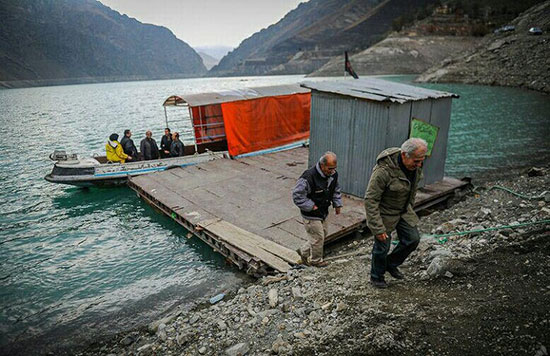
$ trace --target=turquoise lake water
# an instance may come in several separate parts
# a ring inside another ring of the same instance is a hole
[[[246,278],[234,268],[226,265],[221,257],[195,238],[187,239],[184,229],[143,202],[129,188],[97,189],[85,190],[48,183],[42,178],[51,170],[52,162],[46,157],[58,147],[83,155],[103,152],[106,139],[111,133],[131,128],[137,144],[148,128],[158,139],[165,124],[162,103],[166,97],[175,94],[299,82],[303,76],[278,76],[274,77],[215,78],[96,84],[7,90],[0,90],[0,119],[3,126],[0,145],[0,352],[16,345],[51,342],[80,344],[99,335],[111,334],[155,319],[174,305],[193,302],[244,282]],[[480,177],[518,167],[550,162],[550,96],[518,89],[449,84],[421,85],[428,87],[458,93],[462,98],[454,100],[446,170],[447,175]],[[184,139],[190,140],[190,127],[182,109],[169,111],[172,128],[183,133]],[[411,76],[401,76],[388,79],[409,83]]]

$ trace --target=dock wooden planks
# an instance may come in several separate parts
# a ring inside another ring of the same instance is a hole
[[[220,159],[195,165],[130,178],[129,186],[148,202],[170,216],[241,268],[252,274],[264,274],[273,271],[285,272],[294,264],[299,263],[299,256],[295,251],[306,242],[306,236],[299,210],[293,205],[291,192],[298,178],[307,167],[308,148],[302,147],[289,150],[234,160]],[[342,214],[336,216],[332,208],[328,220],[327,243],[366,226],[363,199],[344,194]],[[426,193],[418,193],[417,204],[424,204],[434,197],[442,197],[466,182],[446,179],[434,186],[427,187]]]
[[[297,252],[280,245],[248,231],[240,228],[226,221],[218,219],[211,219],[197,223],[199,227],[209,232],[230,244],[253,256],[257,256],[270,266],[281,272],[287,272],[291,267],[290,263],[293,265],[301,263],[301,259]]]

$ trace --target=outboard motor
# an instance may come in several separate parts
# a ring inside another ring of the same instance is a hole
[[[50,154],[49,158],[54,161],[74,161],[78,160],[77,155],[78,154],[67,154],[66,151],[62,150],[56,150],[51,154]]]

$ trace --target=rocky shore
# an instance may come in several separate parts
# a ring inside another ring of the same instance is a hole
[[[418,82],[457,82],[471,84],[493,85],[519,87],[550,93],[550,74],[548,70],[550,63],[550,0],[532,7],[510,23],[516,28],[512,31],[486,35],[476,48],[470,51],[464,51],[446,59],[439,64],[429,69],[418,78]],[[533,27],[543,28],[543,34],[538,36],[531,35],[528,30]]]
[[[97,342],[79,355],[416,355],[497,354],[547,356],[550,345],[550,274],[548,270],[550,259],[550,224],[537,222],[550,219],[550,190],[550,167],[525,171],[513,179],[483,182],[448,209],[435,209],[421,219],[420,230],[424,235],[420,245],[401,269],[407,277],[403,280],[388,279],[390,286],[387,290],[377,290],[368,283],[372,240],[367,234],[360,234],[328,247],[326,253],[330,265],[325,268],[308,267],[290,270],[287,274],[265,277],[235,291],[227,291],[224,299],[212,305],[207,299],[189,312],[179,312],[152,323],[146,328],[126,333],[106,342]],[[524,224],[518,228],[469,233],[461,236],[433,237],[432,234],[489,229],[496,226]],[[518,197],[502,187],[523,195]]]

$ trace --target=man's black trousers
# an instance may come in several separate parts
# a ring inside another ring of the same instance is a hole
[[[387,232],[388,236],[385,242],[381,242],[374,236],[374,244],[372,252],[371,278],[379,280],[383,280],[386,271],[396,268],[403,263],[408,256],[416,249],[420,241],[420,237],[417,228],[410,226],[405,220],[400,219],[396,227],[396,229],[399,240],[397,245],[389,255],[391,244],[390,232]]]

